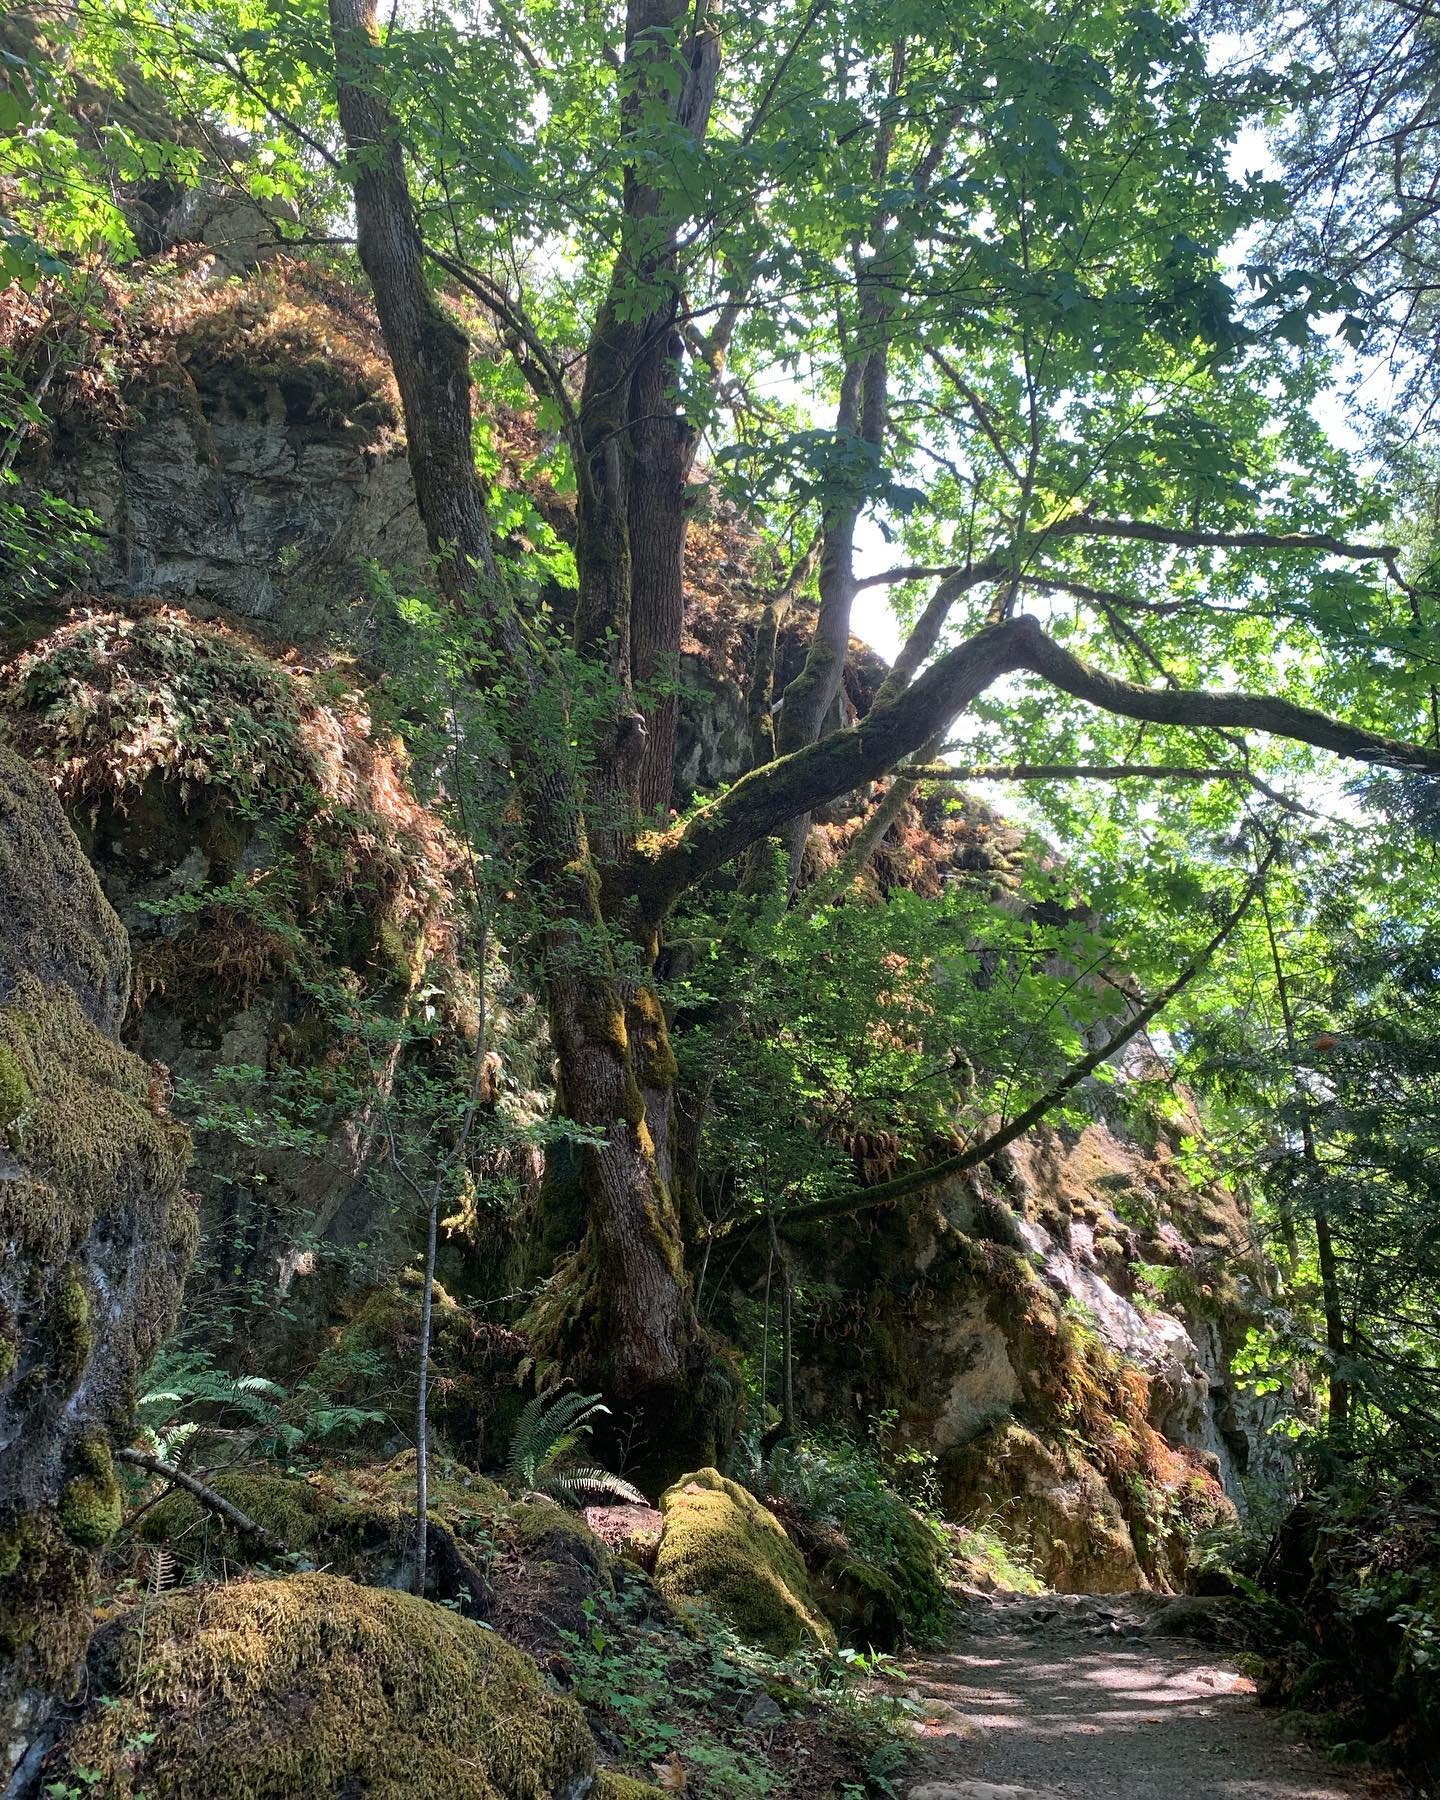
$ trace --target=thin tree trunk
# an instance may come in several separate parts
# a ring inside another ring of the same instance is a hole
[[[642,818],[665,813],[671,802],[678,705],[678,653],[684,621],[684,555],[689,515],[687,496],[696,443],[695,432],[676,408],[675,382],[682,345],[678,331],[655,331],[631,386],[633,456],[627,522],[631,551],[633,673],[647,727],[647,737],[636,780],[636,799]],[[670,690],[656,697],[650,690],[657,685]]]
[[[1350,1385],[1339,1370],[1348,1351],[1336,1253],[1330,1223],[1322,1205],[1316,1204],[1312,1211],[1330,1367],[1328,1382],[1328,1408],[1332,1426],[1343,1431],[1347,1423],[1350,1409]],[[1267,898],[1262,893],[1262,910],[1275,977],[1293,1089],[1300,1112],[1302,1157],[1313,1185],[1319,1182],[1320,1164],[1314,1136],[1309,1097],[1302,1078],[1298,1039],[1287,982]],[[1281,1215],[1293,1272],[1296,1253],[1293,1216],[1288,1211],[1288,1197]]]
[[[439,1203],[438,1192],[432,1188],[428,1210],[426,1253],[423,1280],[420,1336],[417,1375],[416,1433],[416,1541],[413,1591],[422,1597],[425,1591],[428,1550],[428,1394]]]
[[[773,1210],[767,1210],[766,1219],[770,1240],[772,1263],[778,1259],[781,1276],[781,1398],[782,1432],[786,1438],[796,1436],[796,1414],[793,1380],[793,1289],[792,1276],[787,1255],[779,1239]],[[767,1342],[768,1338],[768,1277],[767,1273]]]
[[[763,1304],[762,1353],[760,1377],[760,1393],[761,1423],[763,1428],[764,1412],[768,1397],[768,1373],[771,1315],[771,1291],[775,1254],[775,1246],[773,1232],[767,1263]]]

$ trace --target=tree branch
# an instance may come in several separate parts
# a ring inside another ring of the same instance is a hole
[[[687,888],[793,818],[891,771],[1004,675],[1029,670],[1060,690],[1112,714],[1187,728],[1256,731],[1308,744],[1345,757],[1430,776],[1440,776],[1440,750],[1395,740],[1275,696],[1141,687],[1093,668],[1049,638],[1035,619],[1023,615],[985,628],[937,659],[897,700],[872,710],[855,729],[840,730],[752,772],[716,800],[670,831],[643,836],[631,856],[609,874],[635,901],[643,918],[659,921]]]
[[[929,782],[1098,780],[1103,781],[1148,780],[1160,781],[1173,780],[1197,782],[1223,781],[1247,785],[1289,812],[1314,818],[1314,812],[1247,770],[1187,765],[1078,765],[1054,764],[968,765],[938,763],[926,765],[902,765],[896,772],[899,777]]]
[[[1412,591],[1398,572],[1399,546],[1366,544],[1323,533],[1238,532],[1173,528],[1145,521],[1099,519],[1080,511],[1028,532],[1014,545],[1015,555],[1031,553],[1049,539],[1060,537],[1103,537],[1148,542],[1175,548],[1252,548],[1275,551],[1320,553],[1360,561],[1379,561],[1404,591]],[[896,584],[912,580],[946,578],[961,572],[958,566],[905,565],[858,579],[857,588]],[[1056,588],[1098,601],[1102,591],[1063,578],[1024,573],[1020,579],[1030,585]],[[1146,605],[1127,596],[1105,593],[1105,599],[1131,607]]]
[[[961,1174],[986,1162],[1039,1123],[1075,1088],[1144,1029],[1195,977],[1236,928],[1263,889],[1265,877],[1278,852],[1279,840],[1274,839],[1236,907],[1182,972],[1098,1046],[1069,1066],[1056,1082],[1011,1121],[963,1151],[871,1187],[788,1211],[781,1222],[787,1227],[887,1205],[949,1177]]]
[[[1397,571],[1400,546],[1366,544],[1324,533],[1208,530],[1167,527],[1147,521],[1100,519],[1081,511],[1044,527],[1043,537],[1074,536],[1114,538],[1147,542],[1178,548],[1253,548],[1269,550],[1316,552],[1349,559],[1382,562],[1400,587],[1410,590]]]
[[[142,1469],[183,1489],[242,1533],[253,1538],[266,1549],[278,1554],[288,1554],[288,1548],[282,1541],[215,1490],[188,1473],[153,1456],[130,1447],[121,1447],[114,1452],[116,1459]]]
[[[527,384],[543,398],[553,399],[560,411],[572,436],[579,430],[574,407],[565,385],[563,373],[523,310],[502,288],[458,259],[436,249],[427,243],[424,247],[425,255],[478,300],[517,342],[508,346]],[[517,354],[516,343],[526,354]]]

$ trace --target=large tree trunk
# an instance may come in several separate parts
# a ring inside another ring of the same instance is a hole
[[[590,339],[578,411],[581,467],[577,472],[577,639],[582,649],[608,647],[621,712],[644,729],[632,734],[626,792],[606,799],[606,807],[622,815],[612,852],[638,817],[668,807],[672,784],[676,708],[674,695],[641,694],[642,712],[634,704],[635,688],[673,679],[683,626],[683,557],[688,519],[686,499],[697,439],[678,400],[677,380],[682,344],[675,322],[682,301],[676,251],[679,220],[663,218],[664,195],[639,177],[633,164],[625,169],[621,239],[607,294]],[[643,132],[647,110],[666,105],[679,127],[701,140],[707,131],[719,72],[719,42],[706,0],[697,0],[690,37],[677,49],[676,37],[691,16],[691,0],[629,0],[626,30],[626,68],[631,73],[622,110],[622,133]]]
[[[674,384],[681,347],[677,331],[656,331],[631,384],[634,455],[628,513],[632,576],[632,651],[634,675],[649,732],[637,775],[637,802],[643,817],[665,812],[671,801],[677,716],[676,681],[684,611],[683,567],[688,520],[687,490],[695,453],[696,433],[675,407]]]
[[[624,435],[626,401],[593,405],[581,489],[577,639],[582,652],[601,650],[621,689],[622,706],[610,741],[595,747],[597,772],[584,804],[601,808],[593,828],[554,726],[545,727],[544,679],[496,574],[480,486],[472,461],[469,345],[426,286],[422,245],[393,121],[377,82],[375,0],[330,0],[340,117],[352,161],[359,249],[400,387],[417,498],[443,591],[457,611],[482,619],[507,660],[509,725],[532,879],[544,899],[543,974],[565,1112],[592,1136],[582,1152],[586,1235],[575,1262],[563,1271],[537,1314],[537,1353],[581,1364],[620,1402],[643,1409],[682,1456],[695,1393],[709,1360],[684,1269],[683,1248],[658,1157],[641,1080],[658,1094],[670,1054],[658,1005],[619,976],[608,950],[612,926],[602,915],[594,848],[603,843],[609,860],[624,840],[627,822],[618,811],[634,793],[641,737],[626,714],[629,650],[628,450]],[[628,327],[607,339],[602,325],[598,349],[621,359],[632,352]]]

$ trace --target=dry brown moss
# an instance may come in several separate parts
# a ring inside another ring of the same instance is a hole
[[[193,245],[143,264],[138,274],[107,270],[92,282],[82,333],[73,333],[74,309],[58,282],[43,282],[28,296],[14,286],[0,299],[0,350],[16,357],[39,354],[70,329],[70,348],[48,396],[49,411],[114,429],[130,425],[157,385],[173,385],[188,370],[286,382],[306,416],[320,426],[360,425],[380,447],[386,438],[393,442],[400,415],[398,395],[373,316],[353,286],[302,263],[276,259],[239,281],[206,280],[208,257]]]
[[[403,750],[376,734],[360,694],[293,662],[277,659],[238,632],[164,608],[132,616],[113,611],[82,612],[0,670],[0,707],[15,745],[51,778],[67,805],[92,819],[132,816],[140,838],[196,842],[205,857],[208,878],[222,890],[207,913],[164,942],[164,957],[145,972],[152,988],[185,971],[243,990],[299,954],[303,941],[321,937],[384,980],[409,988],[445,913],[457,850],[442,826],[412,795]],[[234,886],[247,847],[260,832],[276,839],[274,848]]]
[[[120,1800],[143,1793],[151,1800],[289,1800],[300,1795],[362,1793],[374,1800],[545,1800],[594,1769],[593,1745],[579,1707],[546,1691],[531,1660],[498,1637],[427,1601],[396,1591],[360,1587],[335,1576],[313,1575],[185,1590],[148,1604],[142,1626],[139,1608],[108,1631],[94,1656],[96,1687],[108,1704],[94,1706],[66,1744],[67,1767],[100,1770],[103,1792]]]

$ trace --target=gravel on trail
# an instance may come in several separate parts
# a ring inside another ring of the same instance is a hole
[[[1224,1610],[1195,1601],[1143,1594],[1108,1596],[974,1597],[952,1648],[907,1663],[911,1694],[926,1702],[921,1765],[911,1778],[906,1800],[1345,1800],[1396,1794],[1390,1783],[1333,1764],[1323,1752],[1293,1736],[1283,1716],[1261,1708],[1228,1646]]]

